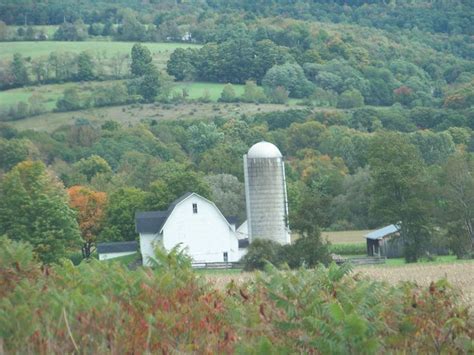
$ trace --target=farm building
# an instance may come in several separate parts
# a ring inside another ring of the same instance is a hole
[[[168,251],[180,243],[186,250],[187,254],[192,257],[194,263],[227,262],[237,262],[245,254],[246,250],[244,240],[239,243],[235,219],[223,216],[214,203],[195,193],[187,193],[172,203],[166,211],[159,211],[137,212],[135,217],[136,229],[140,236],[140,248],[144,265],[149,265],[149,259],[154,257],[153,249],[157,246],[162,246]]]
[[[138,245],[136,241],[128,241],[126,242],[122,242],[100,243],[97,244],[97,251],[99,256],[99,260],[107,260],[136,253]]]
[[[399,226],[393,224],[371,232],[365,235],[367,243],[367,252],[369,256],[399,257],[402,254],[399,230]]]

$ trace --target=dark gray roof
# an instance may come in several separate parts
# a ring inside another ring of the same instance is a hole
[[[137,242],[135,241],[128,241],[126,242],[118,242],[102,243],[98,243],[97,246],[97,250],[99,254],[110,253],[132,252],[134,252],[138,250]]]
[[[247,238],[245,239],[239,239],[238,242],[238,248],[242,249],[243,248],[247,248],[249,245],[249,239]]]
[[[159,232],[163,226],[170,214],[172,210],[168,211],[157,211],[141,212],[137,212],[135,216],[136,228],[137,233],[149,234],[154,234]]]
[[[229,224],[234,225],[236,225],[238,222],[238,217],[234,216],[225,216],[225,217]]]

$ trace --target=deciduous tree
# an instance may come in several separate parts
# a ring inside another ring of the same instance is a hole
[[[33,245],[35,251],[43,262],[48,263],[56,261],[65,256],[68,250],[79,245],[80,241],[80,235],[74,212],[68,205],[68,196],[61,183],[47,171],[45,165],[40,162],[27,161],[20,163],[4,176],[0,184],[0,234],[5,234],[13,240],[27,241]]]

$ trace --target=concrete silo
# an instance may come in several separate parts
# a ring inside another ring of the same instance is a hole
[[[245,188],[248,229],[249,239],[250,243],[257,238],[272,240],[281,244],[290,244],[290,234],[288,222],[288,207],[284,164],[281,152],[276,146],[268,142],[262,141],[252,146],[244,157]]]

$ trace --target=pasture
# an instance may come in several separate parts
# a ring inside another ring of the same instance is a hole
[[[62,84],[56,84],[36,86],[32,86],[15,89],[0,91],[0,108],[6,108],[17,105],[21,101],[28,103],[32,95],[36,95],[40,103],[43,104],[47,111],[53,111],[56,106],[57,99],[61,96],[65,89],[73,87],[85,92],[97,86],[120,82],[120,80],[116,81],[74,82]],[[184,89],[186,90],[188,95],[187,99],[196,100],[203,97],[207,93],[210,100],[216,103],[221,94],[224,84],[206,83],[193,82],[183,83],[179,82],[174,84],[173,91],[181,94]],[[239,97],[243,92],[243,85],[234,85],[235,92]]]
[[[118,53],[123,54],[130,53],[131,49],[135,42],[90,41],[75,42],[59,41],[19,41],[17,42],[0,42],[0,61],[5,60],[10,60],[14,53],[19,53],[26,57],[31,59],[48,56],[52,52],[69,52],[78,53],[84,51],[89,51],[95,53],[104,53],[107,55],[112,55]],[[183,43],[143,43],[152,53],[154,57],[165,55],[167,57],[177,48],[199,47],[199,45]]]
[[[89,120],[93,124],[101,124],[109,119],[125,125],[135,125],[143,120],[210,119],[219,116],[226,118],[239,118],[242,114],[251,115],[258,113],[280,111],[291,109],[291,106],[272,104],[264,104],[258,105],[241,103],[237,104],[185,102],[186,103],[166,104],[141,104],[98,108],[69,112],[48,113],[15,121],[7,122],[12,126],[20,130],[31,129],[42,131],[53,131],[61,126],[74,124],[75,120],[79,118],[84,118]]]

